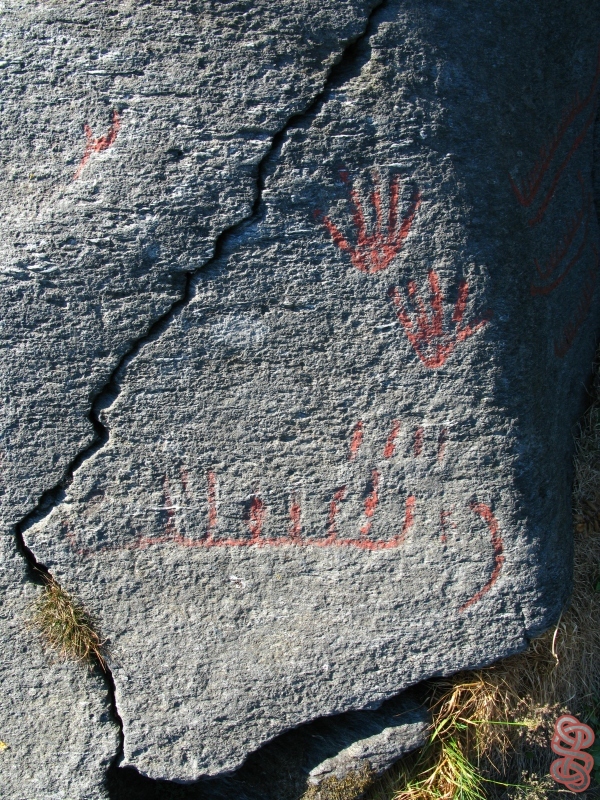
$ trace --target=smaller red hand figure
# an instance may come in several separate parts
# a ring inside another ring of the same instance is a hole
[[[107,134],[96,139],[93,138],[93,132],[90,126],[86,123],[84,126],[84,131],[86,138],[86,147],[81,161],[74,175],[74,180],[78,178],[93,152],[101,152],[107,149],[113,144],[117,137],[120,126],[120,117],[117,111],[113,109],[112,116],[112,123]]]
[[[353,207],[353,221],[358,233],[356,245],[352,246],[328,216],[323,217],[319,211],[315,212],[315,216],[321,219],[339,250],[349,253],[351,261],[359,271],[372,275],[387,268],[392,260],[402,248],[407,237],[421,202],[421,193],[415,189],[412,195],[409,207],[398,227],[398,209],[400,176],[395,176],[391,179],[387,229],[384,233],[381,191],[378,178],[370,199],[376,215],[376,225],[373,233],[368,233],[365,216],[358,192],[353,188],[349,191]],[[340,172],[343,181],[348,182],[348,174],[345,170]]]
[[[387,292],[398,309],[397,314],[406,334],[418,357],[425,366],[432,369],[441,367],[459,343],[471,336],[491,319],[491,311],[485,317],[470,325],[463,325],[463,318],[468,298],[469,289],[466,281],[461,281],[458,288],[458,296],[451,319],[455,326],[453,331],[448,332],[444,331],[444,311],[443,306],[444,298],[440,289],[438,274],[433,270],[429,270],[428,277],[431,293],[431,314],[429,314],[422,299],[418,294],[416,283],[411,280],[408,284],[408,294],[416,309],[416,322],[413,321],[405,309],[397,288],[392,286]]]

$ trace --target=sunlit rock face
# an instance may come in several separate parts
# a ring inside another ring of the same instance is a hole
[[[80,132],[60,200],[72,216],[56,221],[48,208],[23,222],[29,234],[71,220],[75,243],[98,237],[98,230],[112,243],[92,261],[49,256],[42,271],[26,277],[14,267],[7,280],[52,281],[67,307],[48,323],[43,345],[31,352],[25,373],[39,379],[51,362],[55,382],[47,408],[38,401],[40,437],[31,469],[48,476],[33,492],[53,487],[46,464],[62,440],[70,473],[64,492],[55,492],[23,533],[30,549],[65,587],[84,597],[109,640],[117,709],[123,724],[123,761],[145,774],[179,780],[216,775],[237,769],[251,751],[288,729],[312,719],[366,708],[434,675],[487,664],[523,647],[557,618],[570,590],[572,426],[580,412],[598,331],[598,243],[592,161],[600,68],[598,11],[585,2],[531,5],[506,0],[483,6],[468,2],[323,3],[317,15],[299,3],[236,5],[232,19],[212,5],[175,13],[178,26],[198,26],[182,62],[167,25],[164,69],[133,71],[129,96],[117,81],[105,102],[104,128],[96,121]],[[36,305],[13,314],[16,332],[7,338],[15,365],[24,361],[18,319],[39,330]],[[165,11],[152,8],[145,34],[158,42]],[[90,394],[100,394],[91,411],[100,441],[90,448]],[[168,103],[159,87],[173,73]],[[139,64],[139,30],[130,63]],[[100,287],[110,285],[110,314]]]

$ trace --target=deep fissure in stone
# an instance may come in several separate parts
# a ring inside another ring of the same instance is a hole
[[[304,110],[292,115],[272,138],[271,146],[260,162],[257,169],[255,198],[249,215],[223,230],[215,239],[212,257],[195,270],[182,273],[184,286],[181,297],[170,306],[129,349],[120,359],[104,386],[93,399],[88,418],[94,430],[94,437],[90,445],[81,451],[73,458],[60,482],[44,492],[34,509],[15,525],[17,548],[26,563],[30,580],[39,585],[44,584],[44,576],[53,577],[47,566],[39,561],[24,541],[24,532],[31,525],[43,519],[65,500],[66,491],[79,467],[107,444],[109,437],[109,428],[100,421],[100,413],[112,405],[120,393],[119,375],[123,373],[145,345],[159,338],[194,296],[193,279],[221,257],[229,239],[248,225],[259,218],[268,167],[277,155],[288,131],[315,116],[331,91],[349,80],[355,69],[361,69],[360,48],[376,31],[380,21],[375,18],[384,11],[390,0],[380,0],[369,13],[363,31],[347,45],[330,69],[322,88]],[[120,743],[110,769],[117,769],[123,756],[124,746],[123,723],[118,711],[114,678],[109,666],[98,663],[94,664],[105,678],[110,699],[111,714],[118,726]],[[144,783],[169,785],[170,783],[143,777]]]

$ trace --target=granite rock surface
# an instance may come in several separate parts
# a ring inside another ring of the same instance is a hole
[[[86,671],[78,665],[60,663],[42,649],[38,636],[28,625],[32,604],[39,589],[29,581],[22,558],[11,539],[5,536],[0,538],[0,633],[2,645],[1,663],[0,742],[0,793],[3,798],[26,800],[106,800],[105,775],[119,748],[119,731],[110,711],[109,687],[99,673]]]
[[[124,735],[123,763],[151,777],[187,781],[231,772],[267,740],[318,717],[371,708],[425,678],[485,664],[519,650],[556,619],[569,593],[571,440],[598,334],[598,223],[594,200],[594,143],[600,70],[598,4],[581,1],[549,3],[389,0],[381,4],[329,1],[314,9],[303,3],[87,4],[71,6],[6,3],[14,119],[9,132],[2,242],[6,395],[3,458],[7,532],[17,523],[32,554],[97,614],[110,645],[116,704]]]
[[[308,14],[305,2],[70,2],[7,1],[1,4],[0,70],[2,77],[0,280],[2,284],[2,390],[0,460],[0,518],[4,533],[1,690],[0,739],[13,744],[0,754],[2,795],[10,798],[95,796],[102,793],[102,773],[119,748],[105,682],[80,676],[77,668],[53,665],[35,646],[35,635],[21,631],[35,589],[14,543],[15,529],[42,504],[54,501],[79,456],[100,436],[89,418],[91,405],[123,357],[172,304],[183,300],[189,276],[211,257],[221,232],[250,215],[259,191],[259,163],[288,119],[306,108],[322,90],[331,69],[349,43],[362,34],[374,1],[326,0]]]
[[[328,742],[337,742],[338,752],[325,759],[310,770],[308,784],[319,785],[331,777],[341,781],[352,772],[358,772],[366,766],[375,776],[380,776],[403,756],[425,744],[430,721],[424,708],[412,703],[401,695],[399,699],[387,703],[381,711],[364,712],[348,712],[345,716],[345,727],[341,726],[337,719],[333,719],[323,737]],[[322,724],[327,725],[328,720],[324,720]]]

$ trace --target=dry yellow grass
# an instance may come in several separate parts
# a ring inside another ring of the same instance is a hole
[[[351,773],[341,780],[331,777],[322,782],[319,787],[310,787],[301,800],[348,800],[348,798],[358,798],[364,795],[365,791],[371,787],[373,783],[373,778],[372,771],[366,764],[360,771],[356,771]]]
[[[80,601],[68,594],[52,577],[46,576],[44,586],[32,606],[31,624],[39,631],[49,648],[62,659],[74,660],[92,666],[97,662],[104,670],[105,666],[104,642],[96,631],[96,622]]]
[[[527,651],[479,671],[460,674],[448,679],[431,682],[429,699],[433,720],[429,742],[422,750],[403,759],[398,766],[378,781],[369,780],[365,772],[365,782],[321,788],[320,794],[304,795],[304,800],[486,800],[553,800],[573,794],[551,781],[548,767],[555,757],[548,746],[557,716],[568,711],[593,727],[600,740],[600,376],[598,372],[595,401],[583,420],[577,445],[576,474],[573,498],[575,536],[573,593],[569,606],[563,613],[556,627],[534,641]],[[584,798],[600,797],[600,768]],[[600,744],[594,754],[600,767]]]

